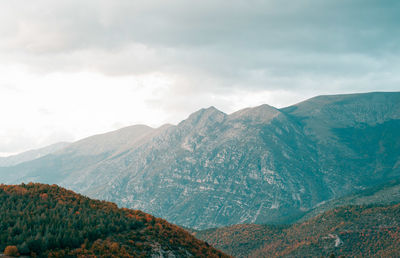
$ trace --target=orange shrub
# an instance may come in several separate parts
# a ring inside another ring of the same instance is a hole
[[[19,256],[18,250],[16,246],[7,246],[4,251],[4,254],[8,256]]]
[[[44,193],[40,194],[40,197],[41,199],[46,201],[48,198],[48,194],[47,193]]]

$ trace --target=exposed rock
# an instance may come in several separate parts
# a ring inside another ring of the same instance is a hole
[[[48,183],[56,183],[92,197],[112,201],[123,206],[142,210],[186,227],[205,228],[241,223],[288,223],[296,220],[308,211],[325,201],[341,197],[347,194],[400,177],[400,93],[372,93],[317,97],[290,107],[279,110],[267,105],[246,109],[227,115],[213,107],[196,112],[176,126],[166,126],[156,129],[143,126],[136,126],[82,140],[57,153],[14,167],[0,169],[0,178],[6,183],[12,183],[34,181]]]

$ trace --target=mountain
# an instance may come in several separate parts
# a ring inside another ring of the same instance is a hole
[[[305,214],[299,221],[305,221],[322,213],[333,209],[337,207],[353,205],[377,205],[379,204],[384,205],[396,203],[400,202],[400,180],[392,180],[388,182],[381,185],[374,186],[366,189],[357,191],[349,195],[339,198],[330,200],[322,203]]]
[[[327,257],[333,254],[337,257],[400,257],[400,203],[389,205],[345,206],[333,209],[304,222],[288,226],[275,226],[250,224],[229,226],[217,229],[210,229],[193,233],[195,236],[206,241],[217,248],[236,257]]]
[[[228,115],[213,107],[199,110],[177,125],[166,125],[156,129],[143,126],[134,126],[81,140],[59,151],[38,159],[11,167],[0,168],[0,180],[5,183],[36,182],[55,183],[92,197],[114,202],[124,207],[139,209],[183,226],[200,229],[243,223],[264,223],[283,224],[295,222],[313,209],[330,200],[334,200],[355,192],[400,178],[400,97],[400,92],[384,93],[377,93],[319,96],[289,107],[280,109],[267,105],[244,109]]]
[[[184,230],[163,220],[137,210],[121,209],[114,204],[109,202],[93,200],[54,185],[35,184],[31,183],[26,185],[0,185],[0,250],[5,250],[5,253],[10,253],[14,248],[14,253],[43,257],[229,257],[202,241],[198,240]]]
[[[4,157],[0,157],[0,167],[3,167],[14,166],[18,164],[36,159],[57,151],[65,147],[70,144],[67,142],[60,142],[42,148],[28,151],[18,154],[10,156]]]
[[[145,141],[147,135],[151,135],[156,130],[150,127],[142,125],[136,125],[117,130],[109,133],[95,135],[70,144],[66,147],[43,157],[11,167],[0,168],[0,176],[2,183],[10,183],[27,182],[34,181],[32,182],[52,183],[59,182],[65,179],[69,179],[72,183],[76,183],[77,179],[89,169],[96,166],[103,161],[136,146],[141,144],[141,141]]]

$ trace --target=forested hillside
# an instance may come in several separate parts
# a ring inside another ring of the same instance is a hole
[[[288,226],[274,226],[247,224],[207,230],[196,232],[195,236],[232,255],[238,257],[325,257],[332,255],[350,257],[400,257],[400,204],[381,206],[377,205],[361,206],[347,206],[333,209],[305,222]]]
[[[9,252],[15,249],[20,254],[56,257],[72,256],[97,257],[148,257],[154,254],[159,255],[183,257],[193,256],[228,257],[202,241],[196,239],[190,234],[184,230],[163,220],[137,210],[121,209],[114,204],[109,202],[93,200],[54,185],[35,184],[31,183],[18,185],[0,185],[0,251],[5,250]]]

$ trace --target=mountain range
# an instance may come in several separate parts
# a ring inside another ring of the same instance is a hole
[[[182,226],[201,229],[244,223],[271,224],[285,224],[297,221],[317,208],[347,195],[400,179],[400,92],[376,93],[319,96],[291,106],[280,109],[267,105],[244,109],[228,115],[213,107],[199,110],[177,125],[164,125],[159,128],[137,125],[100,135],[96,135],[73,143],[39,158],[14,165],[0,168],[0,183],[40,182],[60,185],[91,197],[114,202],[123,207],[139,209]]]

